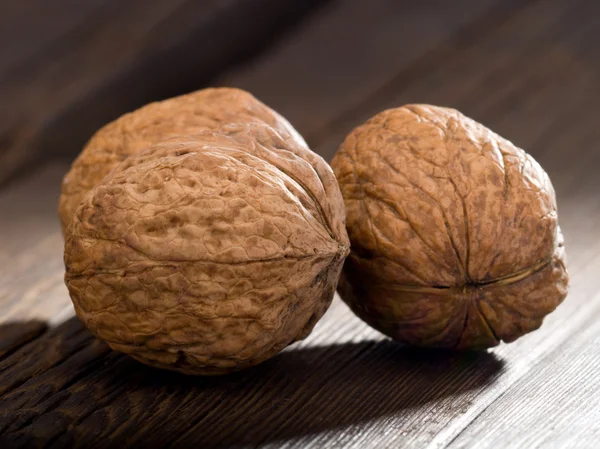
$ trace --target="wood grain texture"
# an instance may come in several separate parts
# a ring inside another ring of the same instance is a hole
[[[600,301],[600,179],[595,175],[600,162],[599,92],[600,64],[597,54],[598,4],[592,0],[514,2],[475,14],[471,23],[458,24],[400,68],[392,58],[376,70],[379,81],[355,94],[350,84],[326,99],[334,103],[348,94],[353,100],[327,112],[327,120],[306,121],[303,131],[313,136],[313,145],[326,155],[338,144],[346,130],[385,107],[417,101],[454,106],[532,152],[550,174],[558,195],[560,223],[565,233],[572,288],[566,301],[547,318],[541,329],[509,345],[481,354],[418,351],[393,344],[353,316],[338,298],[309,338],[256,368],[221,378],[195,378],[154,370],[110,351],[89,336],[74,319],[6,352],[0,361],[0,447],[165,447],[201,447],[370,448],[393,447],[594,447],[600,436],[600,391],[597,380]],[[52,235],[59,230],[47,201],[57,192],[58,167],[0,194],[0,211],[11,211],[0,222],[0,247],[2,251],[2,282],[24,275],[27,285],[15,281],[0,297],[0,311],[9,303],[12,311],[0,335],[12,335],[35,302],[34,292],[19,307],[19,298],[41,279],[62,275],[59,240],[44,247],[46,225]],[[325,13],[333,21],[337,15],[330,8],[288,37],[298,45],[275,49],[271,56],[290,60],[305,39],[314,39],[311,30],[322,22]],[[322,86],[336,67],[332,64],[313,87],[304,85],[307,100],[327,93]],[[273,79],[251,74],[254,93],[265,100]],[[295,99],[288,106],[307,118],[317,109],[316,100],[298,106]],[[268,53],[252,70],[227,75],[243,85],[245,77],[269,63]],[[336,25],[347,33],[358,33],[353,21],[346,19]],[[42,252],[37,262],[19,249],[23,247]],[[19,228],[28,226],[34,238],[19,237]],[[385,33],[386,28],[372,27],[359,33]],[[371,2],[372,8],[389,8],[389,2]],[[286,98],[280,96],[280,108],[284,113]],[[342,2],[334,8],[350,7],[352,2]],[[64,306],[69,299],[57,293]]]
[[[73,312],[64,282],[63,241],[57,214],[58,197],[61,179],[67,169],[66,165],[55,164],[32,174],[30,178],[13,184],[0,191],[0,209],[2,216],[0,223],[0,322],[6,322],[36,319],[43,321],[59,322]]]
[[[480,390],[494,381],[501,372],[503,363],[492,354],[459,354],[417,351],[384,341],[360,322],[353,322],[354,336],[359,327],[363,336],[357,341],[338,339],[330,344],[302,344],[288,350],[261,366],[232,375],[216,378],[189,377],[152,369],[124,356],[109,352],[105,345],[92,339],[76,319],[71,319],[45,336],[35,345],[27,346],[0,362],[0,384],[4,386],[0,403],[0,440],[12,447],[47,444],[50,440],[55,447],[137,447],[162,447],[171,442],[176,447],[217,447],[242,444],[249,445],[299,438],[336,427],[359,426],[362,422],[424,406],[432,402]],[[329,334],[327,328],[343,317],[355,321],[339,301],[316,330]],[[446,388],[433,390],[428,387],[432,381],[440,382],[455,378]],[[371,398],[369,408],[356,409],[366,395]],[[395,392],[394,401],[387,401],[391,389]]]
[[[583,326],[585,331],[577,333],[550,357],[541,361],[531,375],[515,383],[509,391],[495,402],[471,423],[448,447],[453,448],[466,448],[472,446],[473,441],[478,441],[481,448],[492,448],[505,445],[509,435],[510,446],[534,448],[538,447],[589,448],[595,447],[600,439],[600,406],[600,378],[597,374],[600,369],[600,326],[596,316],[591,315]],[[596,302],[600,301],[600,294],[589,298]]]
[[[257,52],[316,6],[318,1],[234,0],[227,1],[211,0],[200,1],[188,0],[135,0],[124,2],[97,0],[82,2],[70,0],[26,0],[4,2],[0,7],[0,58],[0,96],[3,100],[0,106],[0,184],[30,167],[50,157],[60,156],[72,159],[95,130],[123,113],[149,102],[200,88],[222,69]]]
[[[14,322],[6,324],[0,327],[0,359],[4,358],[25,344],[42,334],[47,328],[46,324],[40,321],[32,321],[26,322]]]

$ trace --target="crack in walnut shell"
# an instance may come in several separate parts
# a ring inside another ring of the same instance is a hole
[[[348,231],[351,243],[351,253],[346,261],[339,287],[341,297],[361,319],[392,338],[412,345],[472,349],[492,347],[501,341],[510,342],[539,327],[546,315],[554,310],[566,296],[568,284],[563,238],[557,220],[555,194],[547,174],[531,156],[480,124],[451,109],[425,105],[408,105],[380,113],[352,131],[344,141],[332,162],[346,205]]]
[[[85,196],[67,230],[65,248],[66,282],[78,316],[93,333],[114,348],[146,364],[190,374],[221,374],[251,366],[268,359],[288,345],[307,336],[331,303],[348,248],[343,201],[334,176],[328,165],[300,142],[296,142],[266,125],[247,123],[224,126],[215,132],[207,130],[193,136],[170,138],[126,159]]]
[[[129,156],[137,153],[156,143],[174,136],[194,134],[206,129],[215,129],[230,123],[254,122],[267,124],[275,129],[294,145],[306,146],[305,142],[287,120],[243,90],[232,88],[208,88],[188,94],[149,104],[133,112],[127,114],[101,128],[88,142],[64,178],[59,201],[59,214],[63,235],[84,195],[95,186],[114,168]]]

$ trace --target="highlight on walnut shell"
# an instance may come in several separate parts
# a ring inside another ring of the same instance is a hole
[[[539,164],[524,151],[456,110],[426,105],[409,105],[380,113],[352,131],[342,144],[332,162],[345,201],[351,252],[345,264],[339,288],[341,297],[361,319],[390,337],[412,345],[467,349],[485,348],[512,341],[540,327],[544,317],[555,309],[566,296],[568,284],[563,238],[558,224],[555,194],[549,178]]]
[[[127,158],[84,197],[67,231],[65,248],[66,282],[78,316],[93,333],[114,348],[146,364],[190,374],[221,374],[255,365],[269,358],[293,342],[306,337],[331,303],[349,245],[345,227],[344,205],[335,177],[326,162],[299,142],[282,137],[278,131],[257,122],[224,126],[216,131],[204,131],[194,136],[172,138]]]
[[[159,102],[151,103],[133,112],[126,114],[97,131],[86,145],[63,180],[59,204],[59,216],[64,233],[84,195],[96,185],[114,168],[129,156],[137,153],[158,142],[177,135],[187,135],[199,132],[205,129],[215,129],[225,124],[250,122],[267,124],[279,132],[283,138],[291,140],[294,145],[307,145],[287,120],[242,89],[224,88],[208,88]]]

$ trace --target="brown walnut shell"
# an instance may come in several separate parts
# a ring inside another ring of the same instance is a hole
[[[338,179],[347,210],[347,227],[351,243],[351,253],[346,261],[339,289],[342,298],[358,316],[375,328],[395,339],[413,345],[467,349],[493,347],[501,341],[510,342],[539,327],[544,317],[555,309],[567,295],[568,278],[562,234],[558,225],[555,196],[549,177],[531,156],[480,124],[451,109],[425,105],[408,105],[380,113],[349,133],[333,160],[332,166]]]
[[[59,203],[59,216],[64,234],[83,196],[96,185],[115,167],[129,156],[145,149],[150,145],[174,136],[194,134],[205,129],[214,129],[229,123],[254,122],[267,124],[274,128],[285,138],[289,138],[297,144],[306,145],[301,137],[283,117],[243,90],[232,88],[208,88],[188,94],[149,104],[133,112],[126,114],[105,126],[95,133],[73,164],[70,170],[64,178]]]
[[[150,365],[191,374],[223,374],[262,362],[293,342],[306,337],[331,303],[348,248],[343,201],[333,173],[326,163],[300,143],[294,145],[268,126],[257,124],[229,125],[218,131],[205,131],[195,136],[172,138],[127,159],[86,195],[67,231],[65,248],[66,282],[78,316],[94,334],[114,348]]]

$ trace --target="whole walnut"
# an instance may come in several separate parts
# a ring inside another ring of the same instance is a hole
[[[545,315],[553,311],[567,295],[568,278],[562,234],[557,222],[555,194],[548,175],[531,156],[511,143],[455,110],[427,105],[409,105],[380,113],[352,131],[346,138],[332,162],[346,205],[348,231],[351,243],[351,253],[346,261],[339,289],[342,298],[358,316],[375,328],[395,339],[413,345],[468,349],[493,347],[501,341],[510,342],[539,327]]]
[[[222,374],[260,363],[293,342],[306,337],[331,303],[348,248],[343,201],[335,178],[327,163],[297,140],[282,137],[278,131],[257,122],[225,126],[215,131],[206,130],[194,136],[172,138],[127,158],[84,197],[67,231],[65,248],[66,282],[78,316],[93,333],[114,348],[144,363],[190,374]]]
[[[64,178],[59,203],[59,216],[64,234],[83,196],[96,185],[117,165],[129,156],[142,150],[155,143],[177,135],[187,135],[199,132],[205,129],[215,129],[225,124],[243,122],[265,123],[276,129],[284,138],[293,140],[295,144],[306,145],[302,138],[284,118],[243,90],[232,88],[208,88],[188,94],[149,104],[108,124],[95,133],[73,164],[70,170]]]

